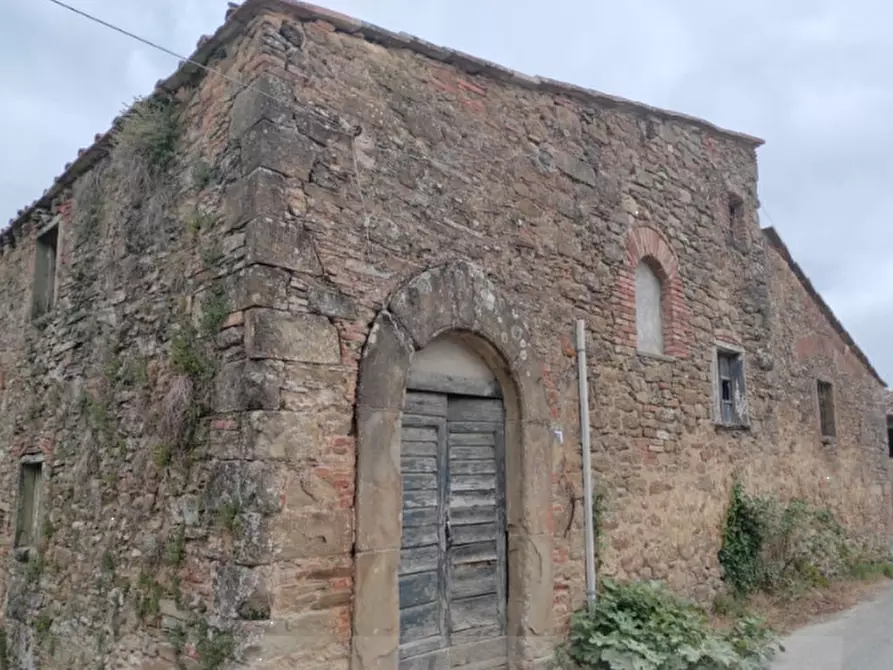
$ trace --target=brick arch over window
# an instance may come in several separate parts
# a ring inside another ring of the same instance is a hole
[[[352,633],[352,670],[398,670],[399,621],[398,574],[401,545],[402,480],[400,467],[401,427],[404,392],[413,354],[443,333],[454,332],[488,364],[500,383],[505,404],[505,450],[508,557],[507,632],[510,667],[529,667],[550,657],[553,601],[551,516],[552,438],[541,367],[536,361],[531,335],[521,309],[507,301],[479,268],[462,260],[426,270],[394,293],[371,327],[360,363],[356,407],[357,465],[354,605]]]
[[[680,357],[687,356],[690,337],[690,312],[687,306],[678,269],[678,260],[665,237],[656,229],[644,225],[631,230],[627,240],[625,262],[620,272],[617,283],[617,300],[619,311],[620,335],[626,345],[637,349],[636,308],[636,268],[645,261],[661,282],[661,313],[663,337],[663,350],[666,355]]]

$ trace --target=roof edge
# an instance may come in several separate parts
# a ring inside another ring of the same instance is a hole
[[[783,259],[827,320],[842,339],[875,379],[886,389],[887,384],[880,376],[866,355],[851,336],[813,285],[800,266],[793,258],[788,248],[774,227],[770,226],[761,229],[768,242]]]
[[[386,29],[325,8],[295,0],[247,0],[228,12],[225,21],[212,36],[200,38],[197,50],[185,61],[181,61],[176,71],[167,78],[159,81],[147,98],[174,92],[203,73],[202,65],[206,65],[216,51],[235,37],[248,22],[264,12],[282,12],[302,22],[317,20],[327,22],[337,30],[392,48],[403,48],[455,67],[469,74],[478,74],[530,90],[565,96],[585,102],[593,102],[603,107],[653,115],[666,120],[682,122],[742,143],[755,149],[764,144],[764,140],[751,135],[725,129],[697,117],[656,107],[571,84],[543,77],[527,75],[462,52],[438,46],[406,33],[395,33]],[[113,120],[110,130],[103,134],[96,134],[92,146],[78,151],[77,159],[65,166],[63,171],[40,197],[17,213],[5,230],[0,230],[0,248],[11,242],[23,224],[36,210],[49,208],[60,194],[107,155],[114,131],[129,112],[124,112]]]
[[[0,229],[0,249],[13,240],[24,222],[37,210],[50,208],[57,197],[68,188],[81,176],[98,164],[109,152],[115,131],[131,112],[129,108],[112,120],[109,130],[95,135],[93,144],[86,148],[78,150],[76,160],[65,165],[62,173],[55,178],[52,185],[37,199],[22,209],[11,219],[6,229]],[[203,66],[207,64],[218,49],[237,35],[244,23],[234,10],[212,36],[200,38],[199,45],[187,61],[181,60],[176,70],[165,79],[159,80],[152,91],[144,97],[151,98],[173,93],[203,74]]]
[[[439,46],[403,32],[395,33],[379,26],[322,7],[297,0],[246,0],[236,12],[254,15],[264,10],[280,11],[290,15],[301,21],[321,20],[333,25],[336,30],[393,48],[403,48],[455,67],[469,74],[480,74],[527,89],[555,94],[560,94],[584,101],[596,102],[605,107],[648,113],[669,120],[675,120],[694,125],[756,148],[764,144],[765,140],[752,135],[723,128],[701,118],[653,106],[568,83],[540,76],[531,76],[457,50]]]

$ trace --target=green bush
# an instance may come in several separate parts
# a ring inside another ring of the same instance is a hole
[[[758,588],[762,580],[761,554],[764,541],[768,532],[766,502],[761,499],[749,496],[744,492],[739,482],[736,481],[733,486],[731,501],[726,517],[723,535],[723,543],[718,556],[719,562],[723,570],[723,576],[737,594],[742,595],[748,594]]]
[[[673,595],[660,584],[653,582],[619,584],[605,579],[596,608],[580,610],[572,617],[570,640],[559,655],[571,660],[578,668],[594,670],[762,670],[781,648],[776,636],[757,619],[747,618],[739,620],[731,630],[723,632],[710,628],[705,612],[694,604]]]
[[[786,504],[764,497],[749,495],[735,482],[724,528],[723,544],[718,556],[725,580],[736,596],[745,596],[757,590],[774,592],[802,585],[826,586],[830,579],[846,573],[853,559],[845,532],[829,510],[813,506],[801,499],[795,499]]]

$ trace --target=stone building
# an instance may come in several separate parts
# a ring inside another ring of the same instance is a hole
[[[681,592],[706,600],[722,586],[717,554],[733,473],[754,490],[807,498],[832,508],[852,532],[886,541],[891,529],[883,381],[798,268],[776,232],[758,227],[756,140],[697,119],[535,77],[289,0],[246,0],[186,64],[77,157],[40,200],[20,213],[0,238],[0,390],[1,495],[3,636],[11,668],[218,668],[374,669],[544,667],[584,592],[582,476],[574,324],[586,320],[593,474],[603,507],[599,532],[599,573],[622,579],[659,578]]]

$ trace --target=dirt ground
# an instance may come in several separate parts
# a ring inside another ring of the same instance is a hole
[[[871,597],[884,588],[890,585],[891,581],[880,574],[863,580],[838,580],[823,588],[806,588],[799,592],[773,596],[758,594],[751,596],[744,605],[747,611],[764,619],[769,626],[782,636],[786,635],[804,626],[821,620],[833,614],[846,610]],[[718,615],[713,617],[714,623],[722,628],[731,621],[728,617]]]

